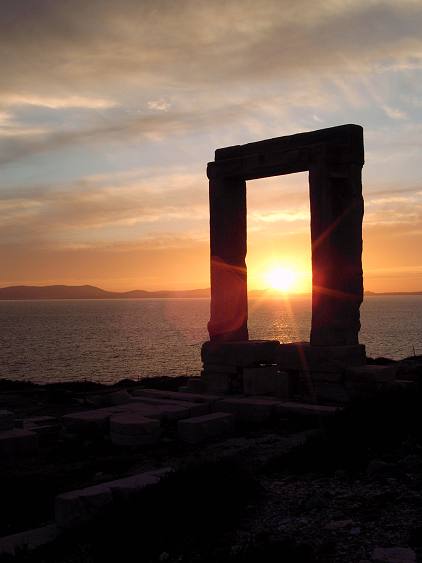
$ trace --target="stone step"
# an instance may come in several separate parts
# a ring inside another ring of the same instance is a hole
[[[214,403],[222,398],[216,395],[207,394],[189,393],[184,393],[176,391],[167,391],[152,389],[136,389],[132,392],[134,396],[141,396],[146,397],[166,399],[170,400],[191,402],[200,403]]]
[[[221,412],[214,413],[192,418],[185,420],[179,421],[178,426],[178,436],[183,441],[192,444],[196,444],[207,440],[207,439],[226,436],[233,432],[234,424],[234,418],[232,414]]]
[[[38,528],[29,530],[0,538],[0,558],[4,555],[9,555],[14,556],[25,551],[29,551],[52,542],[58,537],[59,531],[55,523]]]
[[[202,403],[198,403],[183,401],[178,401],[166,399],[147,397],[134,397],[133,400],[134,401],[141,403],[164,407],[169,406],[184,407],[189,409],[189,416],[201,416],[210,413],[211,408],[211,404],[206,402]]]
[[[159,440],[160,434],[160,421],[145,417],[138,413],[131,412],[114,415],[110,418],[110,437],[113,444],[121,446],[138,446],[155,443]]]
[[[114,500],[122,497],[128,497],[132,494],[140,492],[147,486],[157,484],[164,475],[171,471],[170,467],[158,470],[154,470],[93,486],[61,494],[55,497],[55,516],[56,524],[61,528],[71,528],[79,526],[99,516],[104,509],[112,504]]]

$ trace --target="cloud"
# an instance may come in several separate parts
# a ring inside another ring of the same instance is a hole
[[[87,97],[81,96],[69,96],[57,97],[16,94],[8,94],[10,95],[0,96],[0,104],[7,106],[26,106],[24,105],[45,107],[51,109],[79,108],[94,109],[104,109],[114,107],[117,105],[114,101],[102,98]]]
[[[149,109],[160,111],[168,111],[168,108],[169,110],[171,104],[165,100],[163,99],[159,99],[157,100],[153,100],[148,102],[148,105]]]
[[[44,244],[52,246],[80,245],[89,246],[118,241],[144,240],[153,234],[154,238],[169,229],[177,238],[190,231],[194,232],[203,232],[208,219],[207,191],[203,179],[193,174],[175,170],[170,174],[145,177],[119,177],[115,175],[109,178],[103,176],[83,179],[70,185],[54,186],[34,186],[30,188],[4,190],[0,198],[0,239],[11,244],[31,243]],[[206,189],[197,189],[201,182]]]

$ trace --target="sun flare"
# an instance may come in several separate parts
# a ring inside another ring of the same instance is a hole
[[[274,290],[278,291],[287,292],[295,288],[298,279],[298,275],[294,270],[290,268],[280,267],[276,267],[266,272],[265,277],[265,281],[268,288]]]

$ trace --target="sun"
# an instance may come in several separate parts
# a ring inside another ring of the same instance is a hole
[[[296,284],[298,276],[294,270],[290,268],[281,267],[277,267],[267,271],[264,277],[265,277],[265,281],[268,288],[279,291],[287,292],[294,288]]]

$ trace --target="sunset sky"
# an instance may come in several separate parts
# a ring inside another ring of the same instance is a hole
[[[216,148],[347,123],[363,125],[367,161],[364,167],[364,286],[369,291],[422,290],[422,1],[334,0],[330,1],[238,0],[0,0],[0,286],[20,284],[93,284],[108,289],[185,289],[209,287],[208,185],[205,170]],[[278,265],[295,270],[298,276],[297,289],[309,289],[310,241],[307,173],[248,182],[248,262],[250,288],[265,287],[265,273]]]

